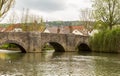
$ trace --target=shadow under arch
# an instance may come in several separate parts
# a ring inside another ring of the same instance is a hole
[[[55,51],[53,52],[65,52],[65,50],[63,46],[57,42],[48,42],[45,44],[49,44],[51,47],[52,45],[52,47]]]
[[[15,45],[17,47],[15,48],[19,48],[21,52],[22,53],[26,53],[26,51],[24,47],[19,43],[14,41],[7,41],[1,44],[0,45],[9,44]]]
[[[80,43],[77,47],[78,52],[91,52],[91,50],[89,46],[85,43]]]
[[[22,53],[26,53],[26,50],[20,45],[16,43],[8,43],[11,44],[16,45],[20,50]]]

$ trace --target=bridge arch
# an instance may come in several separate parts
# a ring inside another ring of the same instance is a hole
[[[7,41],[0,43],[0,45],[9,44],[13,44],[17,46],[20,50],[22,53],[26,53],[26,51],[23,44],[20,42],[12,40],[7,40]]]
[[[65,52],[65,49],[64,48],[60,43],[56,42],[46,42],[45,44],[44,42],[43,49],[47,43],[48,44],[52,46],[54,48],[55,52]]]
[[[77,46],[76,48],[78,52],[82,51],[83,52],[91,52],[91,50],[87,43],[82,43],[80,42]]]

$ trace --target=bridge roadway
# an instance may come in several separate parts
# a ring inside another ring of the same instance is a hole
[[[83,50],[84,48],[84,51],[89,50],[90,50],[89,47],[88,36],[84,36],[71,34],[59,34],[47,33],[31,32],[0,32],[0,45],[6,44],[6,43],[10,44],[14,44],[18,46],[23,53],[26,52],[42,52],[42,50],[44,47],[46,43],[48,43],[52,45],[54,47],[55,51],[60,52],[70,52],[77,51],[82,49]]]

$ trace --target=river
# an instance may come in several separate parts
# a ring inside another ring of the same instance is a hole
[[[102,53],[84,53],[70,52],[60,53],[52,52],[34,53],[28,53],[24,54],[20,53],[2,53],[4,52],[0,53],[0,76],[120,76],[120,54],[116,54]]]

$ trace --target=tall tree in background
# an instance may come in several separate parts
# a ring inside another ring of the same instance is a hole
[[[17,23],[17,22],[19,19],[17,12],[14,11],[13,10],[7,20],[8,23],[13,24]]]
[[[87,30],[87,34],[88,32],[88,31],[92,31],[93,27],[93,23],[92,25],[93,21],[93,13],[91,9],[89,8],[84,8],[86,9],[81,9],[80,12],[80,21],[84,22],[82,23],[85,27]]]
[[[14,4],[15,0],[0,0],[0,18],[5,16],[6,14],[9,10]]]
[[[97,22],[99,22],[98,25],[99,23],[101,27],[103,25],[106,26],[110,29],[112,29],[113,26],[119,24],[120,22],[120,0],[92,0],[93,2],[94,13],[94,17]]]
[[[23,9],[23,11],[22,16],[20,20],[21,20],[22,26],[23,31],[34,31],[43,32],[43,31],[45,28],[45,24],[43,20],[43,18],[38,15],[37,15],[30,13],[29,9]]]
[[[28,26],[28,21],[29,17],[28,19],[29,15],[28,17],[29,13],[29,9],[24,9],[23,7],[23,10],[21,14],[22,14],[20,18],[20,22],[22,25],[22,30],[25,31],[29,31]]]

